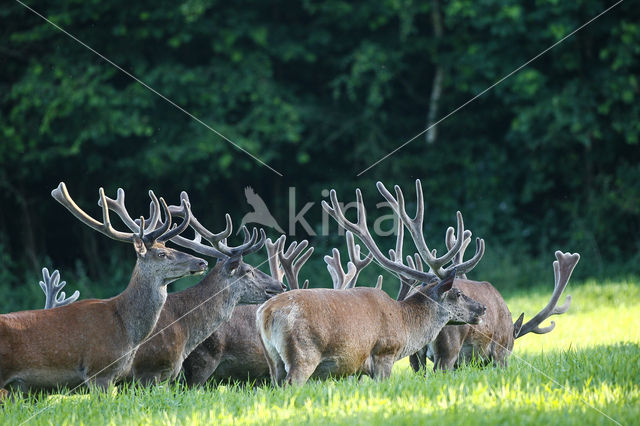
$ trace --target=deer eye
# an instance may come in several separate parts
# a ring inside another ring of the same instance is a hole
[[[458,291],[456,293],[456,297],[459,298],[462,296],[462,292]]]
[[[163,258],[167,257],[166,256],[166,253],[162,252],[159,252],[158,255],[158,257]]]

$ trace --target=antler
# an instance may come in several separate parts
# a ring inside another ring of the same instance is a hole
[[[261,249],[266,239],[265,230],[253,228],[251,234],[245,226],[241,228],[244,235],[244,240],[242,244],[234,247],[227,245],[226,240],[232,233],[232,223],[229,215],[225,214],[226,226],[222,232],[216,234],[211,232],[203,225],[191,214],[191,219],[189,224],[195,232],[194,238],[190,239],[180,236],[172,237],[171,241],[182,247],[188,248],[200,254],[221,259],[240,257],[247,255]],[[169,209],[172,213],[179,217],[183,214],[182,210],[176,206],[170,206]],[[180,196],[181,202],[185,202],[189,203],[189,198],[187,193],[183,191]],[[209,242],[211,245],[204,244],[203,239]]]
[[[462,246],[458,252],[457,252],[452,261],[452,265],[456,265],[464,271],[459,276],[466,279],[466,273],[472,270],[477,264],[481,260],[481,256],[475,256],[467,262],[463,262],[464,254],[466,249],[471,241],[472,232],[469,230],[465,230]],[[456,240],[455,235],[455,230],[453,227],[449,227],[446,232],[445,241],[446,246],[449,250],[452,248]]]
[[[279,282],[283,282],[284,273],[281,266],[279,257],[280,247],[283,244],[286,237],[285,235],[281,235],[274,243],[270,238],[266,238],[265,245],[267,252],[270,271],[272,277]]]
[[[286,277],[290,289],[304,289],[308,288],[309,280],[306,280],[301,287],[299,286],[298,275],[301,268],[309,258],[315,249],[312,247],[305,251],[308,245],[308,241],[304,240],[299,243],[295,241],[292,242],[285,252],[284,248],[285,244],[285,240],[284,235],[278,239],[279,243],[278,247],[279,261]]]
[[[160,198],[158,212],[161,208],[166,220],[158,228],[151,231],[149,227],[145,227],[145,220],[141,218],[139,227],[131,218],[124,207],[124,190],[120,198],[120,189],[116,200],[109,199],[105,196],[103,187],[99,189],[99,204],[102,208],[103,222],[98,222],[82,210],[71,198],[64,182],[61,182],[57,188],[52,191],[53,198],[69,210],[80,221],[91,228],[113,239],[126,242],[131,242],[136,234],[147,244],[151,244],[156,241],[162,243],[176,236],[188,226],[191,216],[189,201],[182,200],[180,208],[182,212],[183,222],[178,226],[170,230],[171,224],[171,215],[164,199]],[[133,232],[123,232],[115,230],[111,223],[109,215],[110,205],[114,205],[114,211],[121,217],[123,221]],[[154,195],[150,192],[151,199],[156,202]],[[152,221],[156,221],[155,215],[152,215]],[[136,227],[131,227],[131,221]]]
[[[520,328],[516,331],[517,324],[521,324],[525,313],[521,314],[514,327],[514,337],[517,338],[531,332],[538,334],[544,334],[553,330],[556,322],[552,321],[550,325],[546,327],[538,327],[541,323],[552,315],[564,314],[569,308],[571,301],[571,296],[567,296],[564,304],[558,308],[557,304],[559,299],[567,285],[573,270],[580,259],[579,253],[564,253],[556,250],[555,255],[557,260],[553,262],[555,282],[554,289],[551,298],[546,307]]]
[[[39,285],[45,294],[45,305],[44,309],[48,309],[66,305],[72,303],[77,300],[80,294],[77,290],[67,299],[64,291],[61,292],[62,288],[66,285],[66,281],[60,282],[60,274],[58,270],[55,270],[51,275],[46,267],[42,269],[43,281],[39,281]]]
[[[386,188],[382,182],[377,182],[377,187],[379,191],[387,201],[394,212],[409,231],[422,260],[430,267],[430,270],[440,278],[444,278],[452,268],[457,268],[458,274],[463,274],[469,270],[478,263],[484,253],[484,240],[478,238],[476,242],[476,252],[473,258],[463,264],[457,265],[453,264],[446,268],[442,267],[451,261],[461,249],[464,241],[464,225],[462,215],[458,210],[457,215],[457,237],[453,244],[443,256],[437,257],[435,250],[431,251],[428,247],[424,238],[423,230],[424,210],[423,194],[420,180],[416,179],[416,215],[412,218],[406,213],[404,196],[399,186],[395,185],[394,189],[396,194],[395,198]]]
[[[397,219],[396,240],[396,248],[389,250],[389,255],[390,259],[399,264],[402,264],[404,233],[404,226],[401,220]],[[418,281],[400,273],[396,273],[400,281],[400,288],[397,296],[397,300],[403,300],[409,293],[412,287],[416,285]],[[407,256],[409,268],[420,270],[418,271],[423,271],[422,263],[418,260],[415,264],[412,258]],[[420,259],[416,253],[416,259]]]
[[[360,246],[355,243],[352,231],[346,231],[347,247],[350,261],[347,264],[347,273],[343,269],[340,258],[340,253],[337,248],[333,248],[332,252],[332,256],[325,256],[324,259],[327,265],[327,269],[331,275],[334,289],[342,289],[351,288],[355,286],[359,275],[362,269],[369,265],[374,258],[370,253],[364,258],[360,258]],[[377,282],[376,287],[380,289],[382,285],[382,276],[380,275]]]
[[[386,269],[392,272],[401,274],[421,282],[430,282],[438,278],[434,273],[426,273],[397,262],[383,255],[373,239],[367,226],[366,219],[366,212],[360,189],[356,189],[357,223],[349,222],[344,215],[342,207],[337,198],[336,191],[332,189],[330,192],[331,207],[326,201],[322,200],[322,206],[342,227],[351,232],[359,238],[367,248],[378,263]]]

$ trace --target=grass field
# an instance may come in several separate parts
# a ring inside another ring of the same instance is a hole
[[[390,380],[378,383],[367,378],[320,382],[315,381],[298,388],[274,389],[270,387],[232,387],[204,388],[189,390],[177,385],[163,385],[150,388],[115,389],[107,394],[78,394],[71,396],[54,395],[38,399],[18,399],[0,408],[0,424],[16,424],[27,421],[36,424],[187,424],[274,423],[399,424],[431,423],[482,424],[637,424],[640,420],[640,285],[630,280],[606,283],[588,282],[578,285],[571,283],[566,292],[574,297],[569,313],[556,318],[557,328],[548,335],[528,335],[516,341],[509,368],[503,369],[466,367],[458,371],[445,373],[428,372],[425,377],[413,373],[406,359],[397,363]],[[525,293],[516,293],[505,297],[514,317],[524,310],[529,318],[546,304],[552,288],[541,288]]]

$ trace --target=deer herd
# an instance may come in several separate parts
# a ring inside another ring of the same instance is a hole
[[[464,253],[471,240],[471,231],[465,229],[462,214],[458,211],[456,228],[450,227],[445,234],[446,253],[440,255],[428,246],[423,232],[424,202],[420,180],[416,181],[416,215],[407,214],[403,192],[397,185],[392,193],[379,181],[376,187],[396,216],[395,247],[384,254],[369,231],[362,193],[356,189],[357,220],[349,221],[334,189],[322,206],[344,231],[349,259],[345,271],[338,247],[324,257],[334,288],[327,288],[321,278],[313,278],[314,289],[298,281],[299,271],[314,251],[307,241],[287,243],[284,234],[274,241],[267,239],[264,230],[241,228],[245,239],[238,247],[228,244],[233,222],[227,213],[225,230],[213,234],[194,216],[187,193],[181,192],[178,205],[170,205],[150,191],[149,217],[132,218],[125,205],[125,192],[120,188],[115,199],[109,198],[100,187],[98,204],[102,213],[102,220],[91,217],[74,202],[63,182],[51,194],[83,224],[113,239],[134,244],[136,262],[125,290],[113,298],[78,300],[78,292],[67,298],[58,271],[43,270],[43,280],[39,283],[46,296],[44,309],[0,314],[0,386],[3,394],[76,388],[82,385],[104,389],[115,383],[134,381],[145,385],[178,380],[191,386],[230,381],[271,382],[275,385],[301,385],[309,379],[366,375],[376,380],[388,378],[396,361],[408,356],[413,370],[425,373],[429,357],[434,369],[451,370],[471,362],[505,367],[516,339],[528,333],[549,333],[556,325],[540,326],[549,316],[566,312],[571,302],[570,295],[562,306],[557,305],[580,255],[556,251],[554,291],[547,306],[523,325],[524,312],[515,322],[500,293],[489,282],[468,280],[466,276],[484,257],[484,240],[477,238],[475,254],[465,261]],[[382,275],[370,286],[355,286],[361,270],[374,262],[398,278],[401,285],[395,300],[382,290]],[[165,246],[169,242],[216,262],[200,282],[180,292],[167,293],[167,285],[185,276],[205,274],[208,260]],[[242,261],[245,255],[259,251],[265,245],[270,275]],[[409,235],[417,252],[403,256],[405,230]],[[116,230],[110,220],[113,213],[128,230]],[[190,227],[192,238],[181,235]],[[356,237],[369,254],[363,255]]]

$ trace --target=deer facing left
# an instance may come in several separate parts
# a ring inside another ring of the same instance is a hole
[[[44,390],[67,386],[71,387],[83,384],[104,389],[130,369],[137,348],[153,329],[167,296],[166,285],[184,276],[203,273],[207,267],[206,260],[166,247],[164,243],[184,230],[189,224],[189,205],[184,201],[181,206],[185,211],[185,220],[178,226],[171,229],[171,216],[164,200],[160,200],[165,218],[164,225],[155,230],[160,211],[147,227],[141,225],[139,234],[116,231],[111,224],[102,188],[98,191],[103,202],[103,221],[99,222],[83,211],[71,198],[64,182],[52,191],[52,196],[85,225],[113,239],[133,244],[137,258],[128,286],[122,293],[109,299],[88,299],[51,309],[24,311],[0,315],[0,386],[19,391]]]

